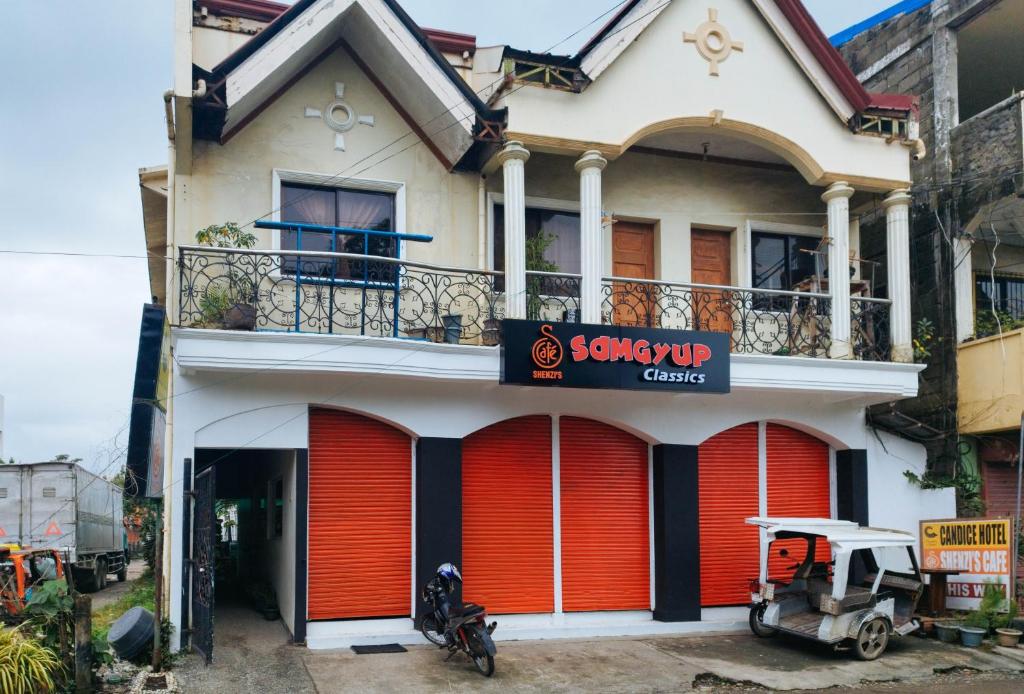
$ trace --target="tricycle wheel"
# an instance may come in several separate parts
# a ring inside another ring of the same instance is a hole
[[[778,630],[772,627],[765,625],[762,620],[767,606],[766,604],[759,604],[751,607],[749,615],[749,625],[753,633],[757,636],[763,638],[768,638],[773,637],[778,634]]]
[[[886,649],[889,638],[888,624],[881,618],[875,618],[863,624],[860,629],[854,645],[857,657],[862,660],[869,661],[878,658]]]

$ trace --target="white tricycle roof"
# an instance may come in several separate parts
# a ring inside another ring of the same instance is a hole
[[[788,518],[752,517],[746,519],[746,523],[764,528],[767,532],[769,541],[774,540],[774,536],[782,532],[787,532],[817,535],[825,537],[830,544],[847,551],[876,547],[895,546],[911,546],[917,543],[917,538],[912,534],[904,531],[878,528],[862,527],[851,521],[814,518]]]

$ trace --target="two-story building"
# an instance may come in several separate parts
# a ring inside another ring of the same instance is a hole
[[[260,578],[273,585],[284,621],[295,640],[317,649],[378,640],[414,642],[419,589],[440,562],[453,561],[464,574],[463,595],[501,616],[497,637],[656,633],[732,628],[745,623],[748,584],[766,547],[744,518],[757,515],[835,517],[915,531],[919,518],[953,515],[952,492],[920,490],[903,473],[924,473],[924,447],[868,428],[864,408],[916,395],[921,364],[912,363],[908,219],[911,158],[922,154],[914,99],[865,91],[798,0],[630,0],[595,24],[602,27],[574,56],[478,45],[472,36],[420,29],[395,0],[300,0],[290,7],[254,0],[177,1],[174,89],[167,93],[169,165],[140,171],[152,289],[171,322],[172,359],[164,481],[166,594],[180,640],[210,653],[213,597]],[[862,258],[858,209],[885,210],[886,281]],[[214,549],[216,498],[237,507],[239,545],[228,553]],[[550,374],[582,353],[584,379],[562,388]],[[197,231],[236,222],[226,247],[197,243]],[[510,363],[531,355],[534,374],[514,385]],[[715,361],[715,388],[702,390],[701,360]],[[593,389],[613,369],[633,369],[634,377]],[[575,336],[553,347],[554,334]]]

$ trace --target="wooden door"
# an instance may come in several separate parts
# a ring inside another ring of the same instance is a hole
[[[731,284],[731,232],[694,228],[691,231],[691,276],[693,284],[704,284],[726,286]],[[692,304],[694,329],[716,332],[732,333],[732,292],[695,289]]]
[[[617,277],[643,279],[654,279],[654,241],[653,224],[619,221],[614,224],[612,237],[613,255],[613,275]],[[613,290],[613,322],[617,325],[642,326],[655,326],[657,322],[656,301],[656,287],[647,283],[615,283]]]

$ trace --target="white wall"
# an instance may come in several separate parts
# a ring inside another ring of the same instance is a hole
[[[956,517],[955,491],[951,488],[924,490],[909,481],[904,475],[904,471],[909,470],[922,477],[926,467],[926,452],[924,446],[880,431],[867,437],[869,504],[869,522],[871,526],[909,531],[918,536],[920,520],[951,518]]]
[[[290,632],[294,632],[295,578],[295,502],[296,490],[295,457],[292,451],[282,451],[275,454],[276,461],[268,469],[270,474],[268,482],[272,482],[278,478],[283,478],[284,505],[283,510],[283,529],[281,538],[266,539],[266,557],[269,578],[275,589],[281,615]],[[268,526],[273,520],[273,509],[268,506]]]

